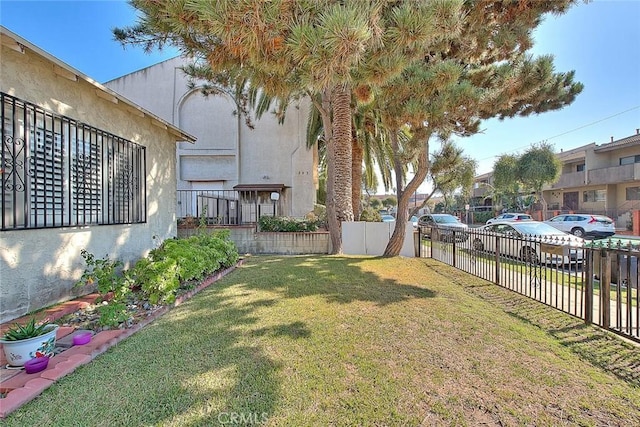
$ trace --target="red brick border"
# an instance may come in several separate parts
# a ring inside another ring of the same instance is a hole
[[[159,309],[147,318],[129,329],[108,330],[97,333],[88,344],[72,347],[51,358],[47,369],[35,374],[27,374],[22,370],[10,372],[3,368],[0,378],[0,393],[6,394],[4,398],[0,398],[0,419],[6,418],[9,414],[39,395],[57,380],[72,373],[80,366],[86,364],[118,343],[135,333],[167,312],[172,308],[181,304],[229,273],[244,262],[242,258],[236,265],[216,273],[203,280],[196,288],[177,298],[173,304]],[[58,305],[50,309],[44,310],[44,318],[50,321],[54,321],[79,309],[94,303],[100,294],[91,294]],[[61,339],[73,333],[76,329],[68,327],[59,327],[57,334],[57,339]],[[32,316],[25,316],[7,323],[11,324],[23,320],[27,320]],[[7,328],[9,324],[0,325],[0,331]],[[5,353],[0,352],[2,361]],[[2,366],[7,365],[5,360]]]

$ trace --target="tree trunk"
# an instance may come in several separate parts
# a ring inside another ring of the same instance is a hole
[[[362,174],[363,151],[355,135],[352,138],[352,203],[354,220],[359,220],[362,212],[362,205],[361,201],[362,191],[361,189],[362,185]]]
[[[546,201],[543,196],[542,190],[541,188],[536,190],[536,194],[538,195],[540,202],[541,200],[542,210],[541,214],[542,216],[541,221],[543,221],[547,219],[548,206]]]
[[[332,144],[328,145],[328,149],[332,145],[334,150],[333,167],[328,163],[328,175],[333,169],[334,177],[327,176],[330,181],[333,177],[333,187],[335,207],[336,229],[329,232],[336,233],[332,238],[332,242],[337,242],[331,253],[337,254],[342,253],[342,241],[341,230],[342,222],[348,222],[353,221],[353,210],[351,200],[352,181],[351,168],[352,164],[351,135],[352,120],[351,113],[351,93],[347,86],[339,85],[334,88],[331,101],[333,116],[333,135]]]
[[[335,197],[335,147],[332,122],[331,121],[331,94],[329,89],[322,91],[322,101],[319,109],[323,125],[323,130],[326,146],[327,166],[326,189],[326,203],[328,227],[331,241],[331,254],[337,254],[342,252],[341,227],[337,219]]]
[[[391,237],[385,249],[383,256],[390,257],[399,255],[403,245],[408,217],[408,207],[411,196],[424,181],[427,176],[429,168],[428,153],[429,146],[427,138],[423,148],[418,155],[418,166],[412,179],[405,187],[401,189],[402,185],[398,185],[396,190],[397,194],[398,208],[396,216],[395,227]],[[403,183],[403,176],[397,176],[401,171],[396,167],[396,182]]]

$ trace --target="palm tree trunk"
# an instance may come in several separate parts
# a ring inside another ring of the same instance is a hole
[[[352,193],[351,195],[352,199],[353,215],[355,220],[359,220],[362,210],[361,201],[362,189],[361,191],[362,183],[362,176],[363,150],[355,135],[352,138]]]
[[[321,105],[319,109],[323,126],[323,130],[326,146],[326,162],[327,166],[326,177],[326,203],[328,227],[331,241],[331,249],[330,253],[334,254],[341,253],[342,249],[341,230],[340,224],[337,219],[335,197],[335,147],[333,129],[331,118],[331,101],[332,97],[329,89],[325,89],[322,93]]]
[[[342,252],[342,243],[341,228],[342,222],[353,221],[353,210],[351,200],[352,181],[351,168],[352,164],[351,135],[352,120],[351,113],[351,93],[347,86],[339,85],[334,88],[331,101],[333,116],[333,137],[328,146],[329,150],[333,144],[333,163],[329,157],[328,180],[333,182],[333,191],[334,195],[336,227],[329,231],[335,244],[331,253],[338,254]],[[329,175],[333,171],[333,178]]]

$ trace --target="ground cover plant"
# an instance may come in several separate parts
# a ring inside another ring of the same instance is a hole
[[[342,426],[493,425],[640,425],[640,357],[637,347],[562,313],[430,259],[300,256],[296,257],[249,257],[237,270],[46,390],[42,395],[6,418],[5,425],[176,426],[243,425],[294,426],[338,425]]]
[[[236,246],[229,238],[229,231],[221,230],[213,233],[202,233],[183,239],[170,239],[165,241],[145,258],[141,258],[129,269],[122,271],[123,262],[106,258],[99,258],[83,249],[82,254],[87,267],[76,286],[82,287],[95,285],[96,289],[101,296],[101,301],[96,305],[85,309],[61,319],[58,323],[69,324],[85,329],[99,330],[104,328],[129,327],[163,305],[172,304],[179,293],[191,290],[196,282],[219,270],[235,265],[239,258]]]

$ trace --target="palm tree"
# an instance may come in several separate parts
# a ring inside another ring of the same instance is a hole
[[[207,2],[195,0],[174,0],[168,3],[151,0],[132,0],[131,4],[141,12],[138,25],[114,30],[115,38],[125,43],[140,44],[148,48],[169,43],[179,47],[184,54],[192,56],[212,70],[212,75],[229,74],[235,79],[248,79],[268,93],[287,99],[292,96],[308,95],[320,113],[327,150],[327,207],[333,254],[342,252],[341,221],[353,220],[351,196],[352,138],[351,91],[366,92],[399,75],[406,66],[422,58],[443,34],[454,32],[461,6],[455,3],[425,1],[371,2],[356,0],[328,0],[320,2],[264,1],[259,0],[238,2]]]
[[[390,150],[387,135],[383,130],[379,118],[376,114],[376,110],[370,108],[366,105],[357,105],[353,106],[352,141],[352,203],[355,220],[361,215],[363,188],[376,188],[378,184],[378,172],[381,177],[384,186],[389,189],[391,185],[391,170],[389,166],[389,160]],[[317,143],[324,144],[321,116],[316,109],[312,109],[307,124],[307,147],[311,147]],[[320,150],[320,165],[326,168],[326,150]]]

